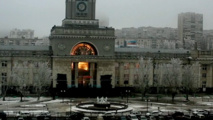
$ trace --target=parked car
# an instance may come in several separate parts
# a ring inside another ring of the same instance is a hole
[[[162,114],[162,112],[160,111],[153,111],[145,114],[147,115],[145,116],[158,116]]]
[[[126,116],[121,116],[120,115],[119,120],[127,120]]]
[[[149,119],[145,116],[140,116],[139,115],[138,120],[147,120]]]
[[[51,114],[49,113],[41,113],[37,115],[35,116],[37,117],[51,117]]]
[[[83,117],[82,120],[90,120],[90,118],[88,117]]]
[[[164,117],[165,119],[166,120],[174,120],[174,118],[170,115],[168,115]]]
[[[37,119],[40,119],[49,120],[51,117],[50,113],[41,113],[37,115],[36,114]]]
[[[193,115],[200,114],[204,114],[202,115],[208,114],[208,111],[207,110],[197,109],[193,109],[191,110],[193,114]]]
[[[81,120],[84,116],[84,114],[80,112],[74,112],[70,114],[69,118],[71,118],[73,120]]]
[[[153,116],[149,116],[148,119],[149,120],[155,120],[157,119]]]
[[[22,117],[18,117],[18,119],[16,120],[24,120],[24,118]]]
[[[6,120],[6,116],[7,116],[5,112],[1,111],[0,112],[0,119],[2,120]]]
[[[15,115],[18,117],[27,117],[31,116],[30,112],[28,111],[21,111],[17,114]]]
[[[128,119],[131,120],[137,120],[139,119],[135,116],[137,115],[131,114],[129,116],[128,114]]]
[[[184,113],[180,111],[175,111],[173,115],[172,113],[172,117],[175,119],[182,119],[184,115]]]
[[[196,113],[195,118],[200,119],[205,119],[205,116],[202,114],[197,114]]]

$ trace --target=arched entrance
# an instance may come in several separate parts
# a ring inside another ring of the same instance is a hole
[[[80,88],[84,87],[85,88],[96,87],[96,84],[97,64],[93,62],[94,63],[82,61],[77,61],[79,62],[72,62],[71,69],[72,67],[72,85],[75,85],[75,87],[79,87]],[[73,47],[71,54],[73,56],[82,56],[97,55],[97,51],[94,46],[88,43],[80,43]]]
[[[73,47],[72,52],[71,50],[71,55],[97,55],[97,51],[93,45],[89,43],[83,43],[85,42],[81,43],[80,43]]]

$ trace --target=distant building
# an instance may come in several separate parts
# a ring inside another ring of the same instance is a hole
[[[186,49],[192,49],[191,44],[194,46],[196,42],[197,44],[199,49],[201,49],[203,40],[203,16],[204,15],[195,13],[188,12],[186,13],[182,13],[178,15],[178,36],[180,41],[183,41],[183,47]]]
[[[159,48],[165,48],[164,45],[163,46],[161,45],[165,43],[164,41],[169,41],[169,44],[173,44],[175,45],[178,39],[177,36],[177,29],[173,28],[165,28],[147,27],[141,27],[137,28],[127,28],[117,29],[115,30],[115,34],[117,39],[116,40],[116,44],[115,42],[116,47],[130,47],[126,45],[124,41],[135,40],[137,45],[137,47],[142,48],[154,48],[152,49]],[[166,47],[166,48],[170,48],[174,49],[176,48],[172,46],[170,47]],[[162,42],[163,40],[163,43]]]
[[[10,31],[9,39],[10,38],[20,38],[33,39],[34,37],[34,31],[29,29],[24,29],[22,30],[18,29],[14,29]]]
[[[30,46],[41,45],[39,44],[35,44],[38,43],[43,42],[43,39],[37,39],[39,38],[32,39],[18,38],[0,38],[0,45],[9,46],[18,46],[16,45],[21,46]],[[48,45],[47,43],[46,45]]]

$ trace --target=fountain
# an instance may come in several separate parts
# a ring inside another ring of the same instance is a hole
[[[112,113],[123,113],[132,111],[132,108],[129,108],[127,104],[118,102],[109,102],[107,97],[101,97],[100,99],[98,96],[96,102],[85,102],[77,104],[73,109],[73,111],[77,111],[80,112],[93,114],[93,113],[97,114],[101,113],[105,113],[104,114],[109,112]]]
[[[97,97],[97,101],[98,102],[94,103],[94,107],[105,108],[110,108],[110,102],[107,101],[107,97],[103,98],[105,97],[98,98],[100,97]]]

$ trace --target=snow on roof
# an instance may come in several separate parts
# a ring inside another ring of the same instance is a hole
[[[155,49],[141,48],[115,48],[115,52],[137,52],[148,53],[146,52],[155,53],[181,53],[179,54],[184,53],[190,53],[190,50],[180,49]]]
[[[6,45],[2,46],[0,44],[0,50],[22,50],[37,51],[49,51],[49,46],[14,46],[16,45],[12,46],[4,46]]]

